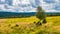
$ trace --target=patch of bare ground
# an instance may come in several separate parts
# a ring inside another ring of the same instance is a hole
[[[16,24],[21,25],[28,24],[30,23],[22,22],[17,22]]]
[[[2,23],[8,19],[0,19],[0,23]]]
[[[55,26],[52,28],[58,31],[60,31],[60,26]]]
[[[28,28],[35,27],[35,24],[33,23],[21,22],[17,22],[15,25],[17,24],[18,25],[28,29]]]

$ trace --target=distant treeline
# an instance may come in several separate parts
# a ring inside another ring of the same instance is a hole
[[[49,16],[60,16],[60,12],[46,12],[46,15]]]
[[[35,16],[36,14],[36,12],[32,12],[26,13],[21,13],[9,12],[0,12],[0,18],[15,18],[26,17]],[[60,12],[46,12],[47,16],[60,16]]]
[[[21,13],[9,12],[0,12],[0,18],[15,18],[26,17],[34,16],[36,14],[34,12],[28,13]]]

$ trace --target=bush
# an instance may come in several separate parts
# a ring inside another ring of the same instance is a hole
[[[42,23],[47,23],[46,19],[44,19]]]

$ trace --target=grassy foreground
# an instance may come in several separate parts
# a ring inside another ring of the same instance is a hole
[[[47,19],[47,23],[46,24],[42,24],[42,25],[37,27],[33,22],[35,21],[36,22],[39,20],[34,16],[26,18],[10,18],[4,19],[0,19],[0,34],[60,34],[60,16],[49,17],[45,18]]]

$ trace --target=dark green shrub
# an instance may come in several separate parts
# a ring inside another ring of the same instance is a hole
[[[42,23],[47,23],[46,19],[44,19]]]

